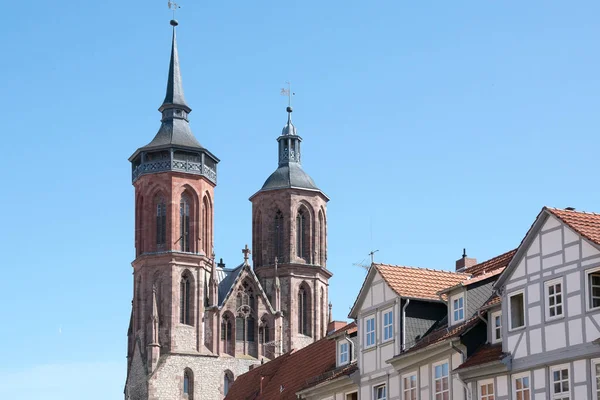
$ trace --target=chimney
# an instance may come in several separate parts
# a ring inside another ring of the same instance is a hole
[[[348,324],[348,322],[344,321],[330,321],[327,327],[327,335],[329,335],[334,332],[342,328]]]
[[[468,258],[466,253],[466,249],[463,249],[463,253],[462,257],[458,260],[456,262],[456,272],[463,272],[464,270],[477,264],[477,260],[474,258]]]

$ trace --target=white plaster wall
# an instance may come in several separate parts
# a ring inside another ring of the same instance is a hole
[[[500,397],[508,395],[509,390],[508,385],[508,378],[506,375],[502,375],[497,377],[497,383],[498,387],[497,389],[498,395],[498,397]]]
[[[362,375],[370,373],[376,370],[377,369],[376,360],[376,352],[374,348],[373,350],[367,351],[363,353],[363,360],[361,374]]]
[[[379,359],[380,363],[379,368],[386,368],[390,365],[386,363],[386,361],[394,357],[394,350],[393,341],[389,341],[391,342],[386,342],[386,344],[382,345],[379,347],[380,355]]]
[[[385,301],[384,296],[384,289],[383,287],[384,283],[380,282],[382,283],[373,284],[372,288],[371,289],[373,296],[373,305],[376,305],[381,303]]]
[[[546,343],[545,351],[549,351],[561,348],[566,346],[566,337],[565,326],[564,322],[558,322],[560,323],[548,324],[544,327],[544,331]]]

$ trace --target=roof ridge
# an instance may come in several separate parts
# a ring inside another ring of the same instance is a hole
[[[459,276],[462,275],[470,275],[460,272],[452,271],[448,270],[436,269],[424,267],[407,266],[403,265],[388,264],[382,263],[374,263],[375,266],[382,266],[387,267],[400,268],[418,270],[424,270],[434,272],[441,272]]]
[[[587,211],[581,210],[571,210],[563,209],[556,207],[545,206],[546,209],[551,210],[568,213],[580,214],[591,215],[600,216],[600,213]]]

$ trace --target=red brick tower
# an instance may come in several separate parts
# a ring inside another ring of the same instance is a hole
[[[188,119],[191,109],[185,101],[180,72],[175,30],[177,22],[173,20],[173,38],[166,96],[159,110],[162,116],[160,129],[151,142],[135,151],[129,160],[132,164],[132,178],[135,189],[135,239],[136,257],[133,263],[134,290],[131,321],[128,336],[128,382],[135,382],[135,377],[130,376],[140,365],[132,367],[134,355],[139,354],[149,374],[155,369],[160,356],[172,354],[206,354],[203,318],[208,299],[207,280],[211,270],[213,255],[213,203],[217,174],[216,166],[219,160],[199,143],[191,132]],[[136,388],[130,388],[132,393],[141,393]]]
[[[333,275],[326,269],[327,251],[327,226],[326,205],[329,199],[315,184],[311,177],[301,168],[301,137],[297,135],[296,129],[291,120],[292,107],[287,107],[288,121],[278,139],[279,167],[265,182],[262,188],[250,198],[253,208],[252,228],[253,260],[255,271],[276,310],[283,312],[283,351],[301,348],[325,336],[327,327],[328,279]],[[279,299],[280,310],[277,305]],[[278,300],[277,293],[281,296]]]

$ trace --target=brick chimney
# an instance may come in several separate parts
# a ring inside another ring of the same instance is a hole
[[[464,270],[477,264],[477,260],[474,258],[468,258],[466,253],[466,249],[463,249],[463,253],[462,257],[458,260],[456,262],[456,272],[463,272]]]
[[[342,328],[348,324],[348,322],[344,321],[330,321],[327,328],[327,335],[329,335],[334,332]]]

